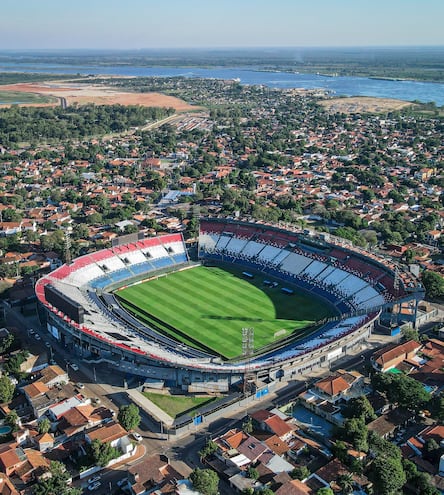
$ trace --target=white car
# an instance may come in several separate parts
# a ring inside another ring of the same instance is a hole
[[[36,333],[35,332],[34,336],[37,341],[40,341],[41,339],[40,335]]]
[[[139,433],[135,432],[132,434],[133,438],[138,442],[140,442],[144,439],[143,438]]]
[[[70,364],[71,368],[75,371],[78,371],[79,369],[78,365],[74,363],[72,363]]]
[[[75,384],[76,388],[77,388],[81,390],[82,389],[84,389],[84,384],[80,382],[78,382]]]
[[[101,477],[100,475],[96,475],[92,477],[87,480],[87,481],[89,485],[93,484],[98,481],[100,481]]]
[[[97,481],[92,484],[89,484],[87,488],[89,492],[90,491],[94,491],[98,489],[101,485],[101,482],[99,481]]]

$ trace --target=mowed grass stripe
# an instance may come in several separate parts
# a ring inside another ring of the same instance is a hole
[[[241,355],[242,327],[253,326],[255,333],[255,347],[259,348],[289,335],[293,330],[304,328],[315,320],[335,313],[324,304],[301,292],[292,296],[286,296],[278,289],[269,289],[262,286],[263,277],[260,273],[252,280],[242,279],[239,271],[224,270],[216,267],[198,267],[175,273],[146,283],[133,286],[118,292],[119,296],[177,329],[221,355],[230,358]],[[165,332],[184,341],[172,330],[165,327]],[[284,329],[286,333],[275,339],[275,333]]]

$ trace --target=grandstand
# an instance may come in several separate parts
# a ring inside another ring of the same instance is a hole
[[[162,332],[154,325],[143,323],[123,308],[113,294],[115,290],[170,272],[189,269],[197,264],[190,260],[181,234],[171,234],[129,242],[80,257],[43,277],[36,283],[36,292],[48,330],[66,345],[92,362],[105,362],[121,371],[145,377],[161,378],[171,385],[196,388],[198,384],[205,390],[226,390],[241,379],[246,372],[255,374],[257,378],[273,380],[278,377],[297,375],[315,367],[327,364],[357,346],[367,338],[381,312],[389,310],[395,302],[412,301],[417,302],[423,298],[423,290],[412,275],[386,260],[332,238],[328,239],[264,224],[212,218],[201,220],[198,251],[198,262],[235,265],[249,273],[260,273],[285,284],[289,295],[296,288],[314,297],[323,299],[335,307],[339,315],[319,323],[315,331],[300,338],[291,337],[254,355],[247,363],[241,358],[233,361],[223,361],[208,350],[194,348]]]

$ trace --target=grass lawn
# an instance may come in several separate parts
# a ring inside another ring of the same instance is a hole
[[[46,103],[56,103],[58,100],[55,98],[46,96],[42,96],[32,93],[21,92],[7,91],[0,91],[0,105],[11,104],[24,104],[31,103],[29,104]]]
[[[185,413],[189,413],[201,406],[213,402],[217,398],[182,396],[180,395],[176,396],[166,395],[149,392],[143,392],[144,396],[168,414],[170,417],[175,418]]]
[[[213,351],[226,358],[234,358],[242,354],[242,327],[253,327],[255,350],[289,336],[294,332],[300,332],[318,320],[335,314],[333,309],[323,301],[296,289],[293,295],[282,294],[281,284],[276,288],[263,286],[264,276],[257,273],[252,280],[244,278],[239,270],[199,266],[194,268],[173,273],[145,283],[132,286],[116,293],[128,310],[127,301],[132,305],[131,310],[147,323],[183,342],[190,345]]]

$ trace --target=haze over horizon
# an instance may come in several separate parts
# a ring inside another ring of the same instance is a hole
[[[224,0],[218,3],[204,0],[166,0],[162,2],[149,0],[131,0],[125,5],[119,0],[80,0],[67,4],[50,0],[39,2],[32,0],[3,0],[0,24],[0,50],[106,49],[115,50],[198,48],[311,47],[360,47],[439,46],[444,44],[442,21],[444,17],[444,2],[440,0],[344,0],[333,2],[329,0],[316,0],[310,3],[302,0],[277,0],[271,5],[267,0]]]

